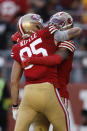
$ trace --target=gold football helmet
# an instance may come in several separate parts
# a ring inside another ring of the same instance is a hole
[[[31,13],[27,14],[21,17],[18,22],[18,30],[20,33],[23,39],[24,38],[29,37],[31,34],[43,28],[43,21],[40,15]]]
[[[64,12],[59,12],[55,14],[50,18],[50,22],[48,23],[53,24],[61,30],[65,30],[73,27],[73,20],[72,16],[68,13]]]

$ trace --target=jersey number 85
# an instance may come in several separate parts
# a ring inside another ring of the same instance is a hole
[[[20,50],[20,57],[23,62],[24,59],[23,54],[26,53],[27,53],[28,57],[32,57],[32,54],[38,55],[38,54],[42,53],[43,56],[48,56],[47,50],[43,48],[36,49],[35,46],[42,43],[42,39],[40,38],[39,38],[34,41],[29,45],[31,47],[24,47],[24,48]],[[25,67],[25,69],[29,69],[33,67],[35,65],[31,64],[29,66]]]

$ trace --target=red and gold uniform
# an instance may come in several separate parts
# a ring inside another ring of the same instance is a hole
[[[52,123],[54,128],[52,129],[55,131],[61,130],[62,131],[68,131],[70,130],[69,123],[68,113],[64,104],[63,103],[58,91],[56,88],[59,88],[60,90],[60,84],[57,82],[62,80],[58,79],[59,75],[57,71],[57,66],[50,66],[50,67],[38,65],[28,65],[24,70],[24,74],[26,79],[26,83],[27,85],[24,90],[24,94],[19,110],[15,131],[24,131],[22,130],[28,131],[28,125],[31,124],[32,120],[34,119],[38,112],[40,112],[46,116],[48,120]],[[37,32],[27,39],[22,41],[19,43],[13,46],[11,55],[13,58],[14,59],[20,63],[22,63],[23,59],[23,55],[28,55],[29,57],[34,56],[38,56],[38,57],[42,56],[46,56],[51,55],[55,53],[57,49],[64,46],[69,49],[73,52],[72,47],[73,46],[72,42],[70,46],[68,46],[69,43],[64,42],[59,44],[59,47],[55,45],[54,41],[54,37],[53,33],[57,30],[54,29],[54,30],[48,27],[44,29]],[[22,117],[25,120],[23,121],[22,122]],[[19,128],[19,125],[23,125],[21,126]],[[54,88],[55,86],[55,90]],[[63,127],[62,125],[63,123]]]

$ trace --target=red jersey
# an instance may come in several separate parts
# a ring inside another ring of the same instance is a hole
[[[13,46],[11,55],[13,59],[14,59],[20,63],[24,60],[23,55],[28,55],[29,57],[34,56],[46,56],[54,54],[58,47],[55,45],[54,40],[54,35],[53,33],[57,30],[52,28],[51,27],[50,25],[49,27],[47,27],[31,35],[29,38],[22,41],[17,44],[16,44]],[[30,65],[25,68],[24,69],[24,73],[26,80],[26,84],[46,82],[54,83],[52,84],[56,85],[57,81],[57,66],[52,66],[48,68],[49,67],[36,65],[30,64],[32,65]]]
[[[58,83],[60,87],[59,91],[62,97],[69,98],[69,95],[67,89],[67,84],[69,83],[70,77],[70,73],[72,69],[73,55],[74,55],[75,47],[75,43],[73,41],[70,40],[62,42],[59,46],[60,47],[58,48],[65,47],[65,45],[67,45],[66,49],[67,47],[70,51],[71,50],[71,51],[70,57],[66,60],[64,61],[59,65],[58,65],[57,69],[58,67]],[[72,49],[71,49],[70,49],[69,45],[72,45]]]

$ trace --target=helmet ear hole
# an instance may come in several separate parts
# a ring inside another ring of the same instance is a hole
[[[70,18],[68,18],[68,23],[71,24],[72,22]]]

